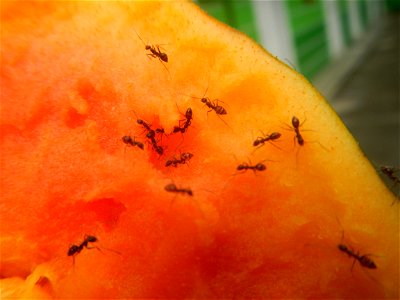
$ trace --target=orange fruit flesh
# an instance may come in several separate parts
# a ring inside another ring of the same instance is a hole
[[[2,6],[1,121],[1,220],[1,259],[2,297],[66,298],[189,298],[253,297],[264,298],[314,297],[319,298],[393,298],[399,296],[398,205],[390,205],[395,201],[342,123],[321,96],[303,77],[274,58],[245,36],[204,15],[195,5],[185,2],[114,2],[28,3],[4,2]],[[142,119],[154,128],[164,128],[168,135],[157,135],[156,143],[164,149],[163,155],[157,154],[137,119]],[[86,234],[95,235],[100,241],[88,245],[99,249],[83,249],[74,259],[66,254],[71,244],[79,245]],[[343,243],[360,257],[365,254],[376,263],[377,269],[363,267],[337,247]],[[256,149],[252,144],[261,132],[281,132],[281,138]],[[190,106],[194,118],[184,134],[169,134],[175,126],[182,126],[185,112]],[[165,162],[185,152],[194,154],[186,166],[166,167]],[[168,54],[168,63],[147,55],[145,44],[162,46],[159,50]],[[300,119],[304,146],[299,146],[291,124],[293,115]],[[238,164],[254,165],[258,163],[266,164],[266,171],[237,172]],[[204,97],[228,110],[226,115],[218,115],[200,101]],[[126,146],[121,140],[126,134],[144,143],[144,150]],[[193,196],[165,191],[165,185],[172,184],[193,191]]]

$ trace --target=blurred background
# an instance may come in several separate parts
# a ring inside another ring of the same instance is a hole
[[[235,0],[197,0],[196,3],[209,14],[223,22],[245,33],[260,44],[275,56],[308,78],[332,105],[360,145],[365,154],[376,167],[384,165],[400,167],[400,117],[399,112],[400,100],[399,28],[400,0]]]

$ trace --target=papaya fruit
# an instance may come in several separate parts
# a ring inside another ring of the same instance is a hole
[[[339,118],[323,98],[305,78],[281,62],[244,35],[209,17],[194,4],[186,1],[116,2],[24,2],[2,1],[1,7],[1,291],[2,298],[262,298],[399,298],[398,205],[395,198],[385,186]]]

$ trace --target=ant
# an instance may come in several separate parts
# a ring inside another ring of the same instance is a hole
[[[395,175],[400,169],[395,168],[393,167],[385,166],[381,166],[380,169],[380,171],[384,174],[391,180],[392,180],[395,185],[398,184],[400,184],[400,178],[399,178]]]
[[[160,156],[163,155],[163,147],[158,145],[156,140],[155,137],[155,132],[156,131],[152,130],[148,132],[146,136],[148,138],[152,141],[151,142],[153,148]]]
[[[155,58],[158,58],[159,60],[164,62],[168,62],[168,57],[166,53],[161,52],[159,45],[145,45],[145,50],[150,50],[151,53],[148,53],[147,56]],[[157,50],[156,48],[157,46]]]
[[[136,146],[143,150],[144,148],[144,144],[141,142],[135,140],[135,136],[132,140],[132,137],[130,136],[123,136],[122,139],[123,143],[124,143],[131,146]]]
[[[153,148],[160,156],[163,155],[163,150],[162,146],[159,146],[155,138],[156,131],[150,129],[146,135],[146,137],[150,139]],[[161,130],[164,131],[164,129]]]
[[[102,252],[99,248],[95,246],[91,247],[88,246],[89,243],[93,243],[98,241],[97,237],[90,235],[85,235],[84,239],[82,243],[78,245],[72,245],[68,250],[67,255],[69,256],[73,256],[73,259],[75,259],[75,256],[80,253],[83,249],[84,247],[88,249],[92,249],[95,248]]]
[[[168,62],[168,55],[165,53],[161,52],[160,47],[159,45],[147,45],[139,35],[136,31],[135,31],[137,35],[142,42],[145,46],[145,50],[152,52],[147,54],[148,57],[158,58],[161,62]]]
[[[85,235],[84,239],[82,243],[78,245],[72,245],[68,250],[67,255],[73,257],[73,263],[75,263],[75,256],[79,254],[83,249],[84,248],[91,249],[95,248],[101,252],[103,253],[103,252],[100,248],[95,246],[91,247],[89,247],[89,243],[93,243],[98,242],[98,238],[96,236],[90,235]],[[111,249],[103,248],[104,249],[114,252],[120,255],[121,255],[121,253],[117,251]]]
[[[356,259],[362,267],[365,267],[371,269],[376,269],[377,267],[373,260],[369,258],[367,254],[361,256],[359,252],[355,253],[352,249],[345,245],[341,242],[341,243],[337,245],[338,249],[342,252],[346,253],[348,256],[353,258],[354,260],[351,269],[352,270],[354,266]],[[336,217],[337,221],[342,228],[342,240],[341,238],[342,242],[344,238],[344,230],[342,226],[338,217]]]
[[[281,137],[281,133],[277,132],[274,132],[266,136],[263,132],[264,137],[257,137],[257,139],[253,142],[253,146],[256,147],[260,145],[262,146],[263,145],[267,142],[270,142],[278,139]]]
[[[161,156],[163,155],[164,151],[163,147],[158,145],[154,143],[153,144],[153,149]]]
[[[181,154],[179,159],[174,158],[171,160],[167,160],[165,166],[167,167],[172,165],[173,167],[177,167],[177,164],[184,164],[193,157],[193,154],[189,153],[190,152],[186,152]]]
[[[399,168],[398,168],[386,166],[381,166],[380,169],[380,171],[390,179],[393,183],[393,184],[391,187],[391,189],[393,189],[400,185],[400,178],[394,174],[400,170]],[[397,192],[394,194],[397,194],[398,190],[396,188]],[[395,202],[395,201],[391,204],[393,205]],[[400,200],[400,198],[396,198],[399,200]]]
[[[358,252],[356,253],[343,244],[339,244],[338,247],[339,250],[345,253],[350,257],[354,258],[352,269],[353,269],[355,261],[357,260],[361,266],[371,269],[376,269],[377,267],[375,263],[367,256],[369,255],[360,255]]]
[[[295,135],[293,139],[294,145],[295,147],[296,139],[299,146],[304,146],[305,142],[305,141],[301,133],[300,132],[300,127],[305,123],[306,119],[306,117],[302,123],[300,123],[299,119],[295,116],[293,116],[291,122],[292,126],[287,125],[285,124],[286,127],[288,127],[283,129],[294,131]],[[329,151],[331,151],[318,141],[313,141],[308,143],[318,143],[320,147],[329,152]],[[312,130],[304,130],[304,129],[301,131],[314,131]],[[300,148],[297,149],[297,155],[299,152]]]
[[[169,192],[180,193],[186,194],[190,196],[193,196],[193,193],[191,189],[187,188],[188,189],[182,188],[178,188],[174,183],[170,183],[164,187],[165,190]]]
[[[211,112],[213,110],[215,111],[217,115],[223,115],[227,114],[227,112],[225,108],[219,105],[218,104],[218,100],[216,99],[212,101],[207,98],[203,97],[202,99],[201,97],[201,102],[206,104],[205,105],[211,109],[207,112]]]
[[[175,126],[173,132],[173,133],[182,132],[180,133],[185,133],[187,129],[191,124],[193,117],[192,109],[189,107],[186,111],[185,115],[185,119],[179,121],[179,126]],[[183,120],[184,122],[182,128],[180,124]]]
[[[295,133],[295,138],[296,138],[299,145],[302,146],[304,145],[304,140],[301,134],[299,129],[301,125],[299,119],[295,116],[293,116],[292,119],[292,123],[293,129]]]
[[[169,72],[163,62],[168,63],[168,55],[160,50],[160,46],[158,45],[152,45],[146,44],[136,31],[135,29],[136,36],[137,35],[144,45],[146,50],[151,52],[146,55],[150,58],[158,58],[166,70]]]
[[[155,131],[155,133],[163,135],[161,134],[165,134],[165,132],[164,128],[157,128]]]
[[[196,99],[200,99],[201,102],[205,104],[204,105],[208,107],[209,109],[207,112],[207,114],[212,111],[215,111],[216,115],[229,127],[229,125],[219,116],[223,115],[227,115],[227,111],[223,106],[219,105],[219,102],[225,103],[224,102],[217,99],[211,100],[210,99],[210,98],[204,96],[208,93],[207,92],[209,87],[208,84],[205,92],[202,97],[198,97],[192,96],[191,97]]]
[[[246,171],[250,169],[255,173],[258,171],[263,171],[267,169],[266,165],[261,162],[254,165],[250,165],[246,163],[243,163],[237,166],[237,170],[240,171]]]
[[[151,142],[153,148],[160,156],[163,155],[163,148],[157,144],[157,142],[155,138],[156,133],[160,134],[164,134],[165,132],[163,128],[158,128],[155,130],[152,129],[150,124],[149,124],[143,120],[138,118],[137,121],[138,124],[144,127],[144,128],[147,132],[146,136]]]
[[[141,119],[137,119],[137,123],[140,125],[142,125],[145,129],[145,130],[149,131],[153,130],[151,128],[151,125],[150,125],[143,120]]]

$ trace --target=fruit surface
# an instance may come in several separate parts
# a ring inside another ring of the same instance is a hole
[[[399,296],[398,205],[395,201],[342,123],[317,91],[300,75],[267,53],[248,38],[203,14],[194,4],[183,2],[5,2],[1,4],[1,261],[0,269],[2,298],[225,298],[242,297],[265,298],[395,298]],[[376,263],[377,269],[366,268],[337,248],[344,243],[358,258],[365,254]],[[155,144],[163,149],[162,156],[156,152],[153,141],[145,135],[149,133],[136,119],[144,120],[153,129],[164,128],[166,134],[155,134]],[[72,257],[67,255],[70,246],[82,243],[86,235],[95,235],[99,241],[92,243]],[[256,149],[252,143],[263,133],[279,132],[283,136]],[[193,120],[183,133],[171,134],[175,126],[184,127],[187,108],[193,110]],[[194,155],[187,163],[165,167],[167,160],[177,159],[186,151]],[[161,45],[152,49],[168,54],[168,63],[150,55],[144,44]],[[294,115],[299,119],[304,145],[299,145],[291,122]],[[239,164],[253,165],[263,163],[267,169],[259,171],[236,171]],[[200,100],[207,96],[214,107],[221,106],[228,113],[219,115]],[[122,136],[129,136],[144,144],[144,149],[123,143]],[[193,192],[174,193],[164,188],[170,184]]]

